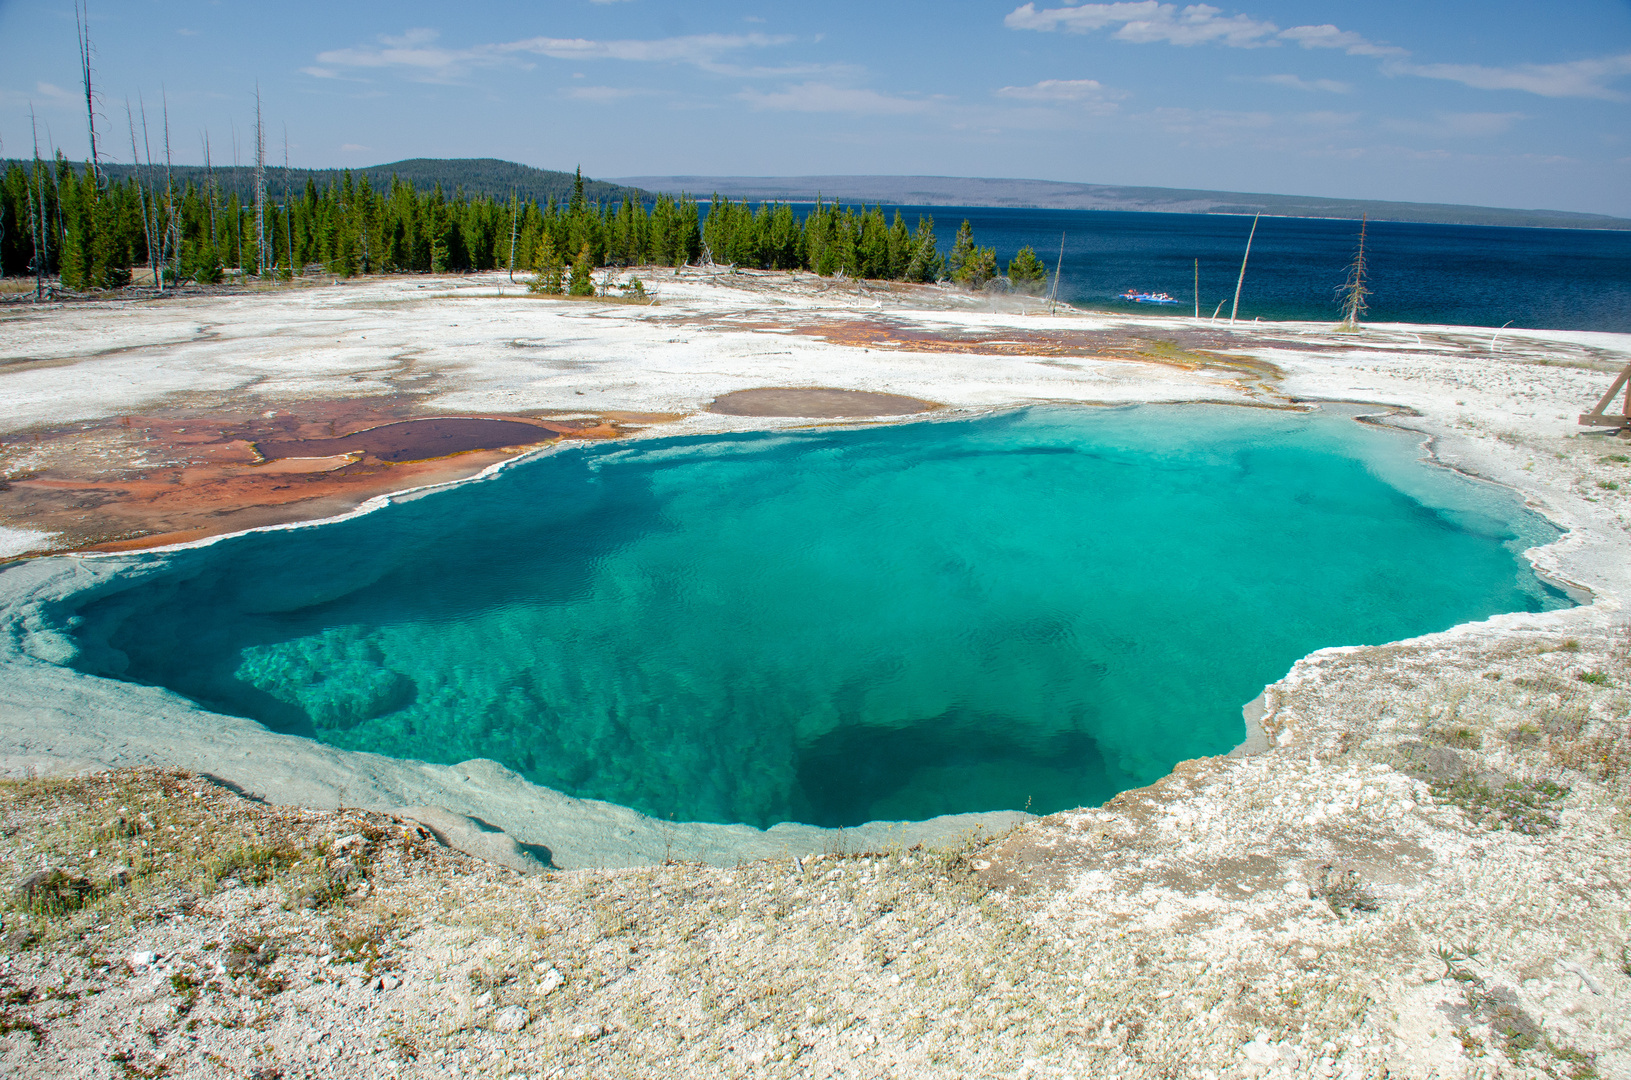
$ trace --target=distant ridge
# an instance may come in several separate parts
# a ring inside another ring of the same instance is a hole
[[[1443,204],[1361,200],[1203,190],[1081,184],[1039,180],[918,176],[853,176],[741,177],[682,175],[627,177],[611,181],[658,192],[708,194],[753,201],[809,201],[820,195],[849,202],[951,206],[977,206],[1220,214],[1262,214],[1270,216],[1353,219],[1366,215],[1377,220],[1454,224],[1583,229],[1631,230],[1631,219],[1566,211],[1510,209]]]
[[[439,182],[449,197],[461,186],[467,195],[481,195],[506,200],[514,189],[523,200],[554,197],[559,201],[570,197],[574,183],[574,173],[540,169],[498,159],[420,159],[349,169],[355,180],[366,176],[375,189],[388,188],[392,175],[425,191]],[[251,164],[231,165],[214,165],[214,175],[224,194],[236,193],[246,201],[253,195],[253,169]],[[585,177],[585,195],[591,202],[619,202],[626,198],[649,201],[654,197],[650,192]],[[321,187],[340,178],[345,169],[293,169],[288,170],[287,182],[292,191],[303,191],[309,176]],[[200,166],[172,166],[173,180],[182,187],[189,181],[202,185],[206,170]],[[281,166],[269,163],[267,170],[268,189],[273,199],[281,201],[286,176]],[[126,179],[133,170],[132,165],[103,162],[103,168],[112,180]],[[162,181],[164,167],[161,163],[143,172]],[[27,165],[26,161],[0,160],[0,172],[15,164]],[[70,162],[81,169],[84,162]]]

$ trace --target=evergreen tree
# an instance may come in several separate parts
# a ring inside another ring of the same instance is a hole
[[[971,288],[980,288],[997,273],[995,250],[991,248],[984,248],[974,245],[970,223],[966,218],[960,226],[946,264],[949,276],[953,281]]]
[[[937,240],[934,231],[932,216],[923,215],[919,217],[918,225],[912,241],[912,253],[904,276],[908,281],[921,282],[932,282],[938,280],[944,268],[944,262],[938,252]]]
[[[954,281],[964,283],[968,280],[969,264],[974,257],[976,249],[973,240],[970,222],[964,218],[955,237],[952,248],[946,260],[947,275]]]
[[[427,228],[430,234],[430,271],[437,273],[447,272],[450,265],[450,247],[451,215],[447,213],[445,199],[439,181],[434,187],[425,215]]]
[[[563,282],[564,270],[563,262],[550,236],[545,232],[535,244],[535,253],[533,265],[535,273],[528,289],[533,292],[548,295],[560,295],[565,291]]]
[[[888,272],[886,276],[892,279],[906,278],[912,255],[912,239],[901,212],[897,209],[887,237]]]
[[[570,296],[595,296],[592,272],[594,268],[590,247],[586,242],[580,249],[578,256],[572,265],[569,288]]]
[[[1010,262],[1008,268],[1008,278],[1013,288],[1018,291],[1032,293],[1041,293],[1046,285],[1047,269],[1031,247],[1027,246],[1021,249]]]

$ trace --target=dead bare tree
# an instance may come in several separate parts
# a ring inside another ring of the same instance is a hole
[[[213,175],[209,138],[206,130],[202,135],[202,139],[206,170],[206,195],[209,217],[211,250],[218,253],[218,245],[216,211],[216,186]]]
[[[241,184],[242,180],[238,139],[234,122],[232,127],[233,149],[233,167],[234,189],[235,195],[242,190]],[[234,229],[236,244],[235,265],[241,273],[243,265],[242,238],[242,212],[240,200],[239,208],[235,216]]]
[[[171,272],[175,277],[179,277],[180,247],[181,238],[180,227],[180,216],[176,211],[170,140],[170,131],[168,123],[167,92],[161,90],[162,111],[164,132],[165,172],[166,247],[169,258],[166,263],[175,262]]]
[[[1049,297],[1049,313],[1053,315],[1057,300],[1062,270],[1062,260],[1065,243],[1065,233],[1062,231],[1060,249],[1056,266],[1056,272],[1052,290]]]
[[[29,188],[29,202],[30,226],[33,243],[33,264],[36,280],[35,303],[41,303],[44,297],[44,276],[48,260],[48,251],[46,239],[47,221],[45,202],[45,184],[38,147],[37,123],[31,101],[30,106],[31,127],[33,134],[33,165]],[[38,187],[38,214],[36,217],[35,190],[36,183]]]
[[[164,278],[164,269],[169,263],[169,231],[166,222],[161,222],[160,215],[161,208],[157,192],[157,186],[152,177],[152,157],[148,126],[145,114],[145,102],[139,93],[138,106],[143,119],[143,148],[146,161],[152,218],[151,236],[160,241],[154,262],[154,271],[158,287],[162,293]]]
[[[284,178],[284,209],[289,264],[289,277],[292,281],[296,271],[292,241],[292,212],[290,206],[290,172],[288,138],[287,126],[284,124],[284,163],[283,168]]]
[[[144,234],[150,270],[155,282],[162,292],[162,280],[158,271],[157,255],[152,221],[149,216],[148,199],[150,192],[145,191],[140,170],[141,160],[137,145],[133,114],[127,98],[127,115],[132,153],[132,174],[136,187],[139,207],[143,216]]]
[[[512,189],[511,203],[512,207],[512,225],[510,243],[509,270],[509,280],[514,283],[514,275],[519,205],[516,191]]]
[[[99,188],[105,186],[105,178],[99,165],[95,126],[95,110],[91,63],[92,49],[88,30],[88,5],[75,0],[76,32],[79,49],[83,90],[87,107],[89,153],[88,164],[92,172],[95,184]]]
[[[265,138],[260,91],[256,83],[256,161],[254,174],[257,259],[257,277],[264,278],[269,267],[276,259],[271,255],[269,241],[266,230]]]
[[[1343,303],[1343,318],[1339,326],[1340,330],[1354,331],[1358,329],[1360,317],[1368,308],[1366,297],[1371,294],[1365,283],[1366,265],[1365,244],[1368,216],[1363,214],[1356,255],[1349,265],[1345,282],[1336,290]]]
[[[1252,226],[1249,234],[1235,293],[1230,322],[1234,323],[1237,315],[1240,296],[1245,272],[1252,242],[1258,222],[1258,215],[1254,215]]]

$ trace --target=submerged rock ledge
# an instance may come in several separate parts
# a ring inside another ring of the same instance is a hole
[[[17,989],[0,1060],[21,1075],[55,1062],[121,1061],[213,1076],[210,1054],[242,1072],[268,1037],[279,1067],[339,1075],[391,1061],[401,1074],[472,1070],[496,1052],[520,1069],[575,1074],[751,1075],[771,1067],[947,1077],[1011,1073],[1029,1060],[1082,1075],[1480,1075],[1631,1074],[1631,928],[1624,919],[1624,868],[1631,864],[1631,638],[1624,603],[1631,590],[1631,469],[1623,442],[1576,434],[1571,420],[1631,354],[1626,335],[1508,331],[1497,354],[1484,333],[1441,327],[1379,327],[1354,336],[1307,324],[1226,328],[1203,321],[996,310],[939,289],[879,289],[892,321],[950,339],[1001,335],[1002,350],[893,351],[784,333],[856,301],[811,278],[743,275],[665,284],[662,308],[599,311],[493,299],[484,334],[514,338],[519,319],[561,366],[546,377],[471,364],[469,343],[430,336],[418,369],[457,370],[432,404],[443,412],[601,407],[682,415],[660,433],[735,430],[772,422],[703,413],[714,396],[757,385],[845,386],[977,409],[1038,400],[1359,400],[1404,406],[1440,462],[1513,486],[1569,533],[1530,556],[1543,574],[1594,596],[1587,607],[1506,617],[1383,647],[1322,649],[1264,691],[1264,753],[1183,763],[1164,781],[1092,808],[1030,821],[988,815],[983,840],[964,818],[838,835],[661,825],[622,809],[541,792],[488,761],[438,767],[336,751],[203,711],[162,690],[95,681],[55,666],[67,644],[39,631],[38,606],[102,573],[95,560],[34,561],[0,573],[0,770],[15,778],[177,765],[295,810],[247,802],[202,778],[139,772],[6,788],[4,856],[19,879],[46,863],[63,871],[4,913],[15,950],[3,974]],[[0,392],[29,424],[131,408],[124,385],[102,379],[92,401],[54,402],[41,375],[8,367]],[[85,321],[139,337],[142,312],[31,312],[31,354],[72,356]],[[202,384],[227,360],[253,371],[255,317],[301,321],[274,297],[188,356]],[[184,843],[231,825],[296,853],[264,874]],[[127,1011],[185,1008],[206,1021],[191,1033],[130,1040]],[[336,289],[358,320],[402,286],[382,283]],[[489,870],[434,846],[438,836],[520,867]],[[249,395],[300,394],[269,362]],[[1019,348],[1032,331],[1103,348]],[[252,1004],[270,1026],[250,1039],[233,1019]],[[57,909],[38,901],[41,887],[68,891]],[[1126,349],[1135,340],[1179,342],[1174,349]],[[146,864],[118,869],[146,838]],[[461,314],[489,304],[462,289]],[[71,937],[83,956],[41,947]]]

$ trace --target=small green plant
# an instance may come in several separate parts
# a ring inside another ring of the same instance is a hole
[[[1599,480],[1596,485],[1599,489],[1611,491],[1618,491],[1620,486],[1617,482],[1604,480]]]
[[[349,933],[335,926],[330,935],[331,955],[335,963],[361,963],[366,974],[372,975],[383,965],[382,947],[384,943],[384,928],[377,926],[367,928],[355,933]]]
[[[1439,981],[1450,980],[1482,986],[1484,980],[1464,965],[1478,956],[1478,950],[1471,946],[1458,949],[1443,945],[1437,951],[1438,957],[1445,967],[1445,972]]]
[[[1631,455],[1621,454],[1612,454],[1603,456],[1600,460],[1605,463],[1631,464]]]
[[[179,1015],[185,1015],[199,1000],[201,983],[198,979],[184,972],[173,972],[170,977],[170,982],[173,992],[182,1000],[177,1010]]]
[[[1577,639],[1567,638],[1561,643],[1560,647],[1562,651],[1571,652],[1578,652],[1581,646]]]
[[[42,1042],[44,1035],[43,1028],[35,1021],[29,1018],[16,1016],[8,1013],[0,1013],[0,1037],[15,1031],[21,1031],[29,1034],[36,1045]]]
[[[1492,830],[1504,829],[1529,835],[1545,832],[1556,827],[1560,819],[1560,804],[1569,793],[1569,789],[1548,781],[1510,781],[1499,787],[1492,786],[1475,775],[1467,775],[1454,780],[1429,781],[1430,789],[1439,801],[1457,805],[1475,821]]]
[[[1609,678],[1605,672],[1598,670],[1592,671],[1580,671],[1576,673],[1576,677],[1579,681],[1596,686],[1604,686],[1609,685]]]
[[[1468,749],[1477,749],[1482,746],[1483,739],[1482,734],[1475,730],[1467,727],[1461,727],[1453,729],[1437,732],[1438,739],[1446,746]]]
[[[1595,1080],[1601,1075],[1596,1067],[1595,1054],[1582,1052],[1572,1047],[1554,1042],[1549,1038],[1545,1038],[1545,1045],[1548,1052],[1557,1060],[1569,1066],[1571,1080]]]

